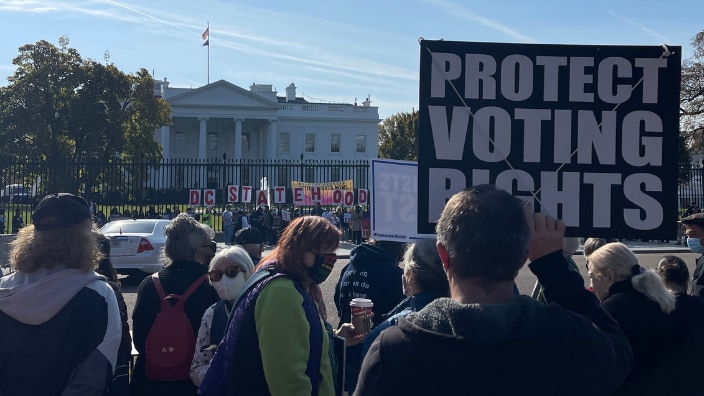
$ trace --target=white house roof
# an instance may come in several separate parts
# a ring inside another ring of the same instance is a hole
[[[172,108],[187,107],[218,107],[241,108],[256,108],[259,110],[279,110],[279,104],[224,80],[220,80],[208,85],[194,89],[190,89],[186,92],[180,93],[173,96],[165,95],[165,99],[168,101]]]

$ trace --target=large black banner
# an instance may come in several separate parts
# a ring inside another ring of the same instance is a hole
[[[418,233],[431,233],[447,199],[455,193],[472,185],[490,183],[532,203],[536,210],[563,219],[571,236],[673,239],[676,233],[677,209],[677,162],[680,71],[680,47],[549,45],[425,41],[421,42],[420,71],[419,159],[418,176],[419,198]],[[496,227],[512,227],[508,223]]]

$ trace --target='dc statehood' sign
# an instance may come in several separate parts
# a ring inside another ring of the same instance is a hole
[[[568,227],[567,235],[578,236],[674,238],[676,229],[678,115],[680,78],[680,47],[536,45],[431,41],[421,41],[418,184],[419,188],[418,232],[431,233],[448,197],[465,188],[479,184],[490,183],[532,203],[536,210],[563,219]]]

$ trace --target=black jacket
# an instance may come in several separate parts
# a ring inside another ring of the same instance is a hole
[[[621,395],[660,394],[687,395],[692,393],[685,392],[688,382],[682,374],[689,369],[690,363],[683,359],[682,347],[684,340],[684,335],[698,320],[697,316],[704,316],[704,308],[685,297],[678,298],[677,307],[673,313],[667,314],[662,311],[658,304],[634,289],[630,279],[613,283],[609,290],[609,296],[603,301],[602,306],[619,324],[631,343],[634,360],[633,369],[617,394]],[[701,359],[695,365],[701,369]],[[671,372],[679,373],[671,376]]]
[[[364,361],[355,395],[608,395],[616,389],[627,375],[632,363],[632,356],[628,341],[615,322],[600,306],[595,296],[584,289],[582,277],[569,269],[560,250],[533,262],[530,266],[545,289],[549,305],[545,305],[525,296],[517,296],[507,304],[461,304],[447,297],[434,300],[422,310],[399,321],[399,325],[385,330],[372,345]]]
[[[113,291],[103,278],[93,272],[55,267],[51,269],[42,268],[32,273],[16,272],[0,279],[0,375],[0,395],[101,395],[112,378],[120,342],[121,330],[118,307]]]
[[[146,377],[144,356],[146,339],[160,309],[160,299],[156,290],[151,276],[144,278],[139,287],[133,314],[133,339],[135,347],[140,353],[136,361],[132,379],[132,395],[136,396],[145,395],[195,395],[197,390],[195,386],[190,380],[177,382],[159,382],[150,380]],[[159,278],[166,294],[182,294],[201,276],[207,272],[207,266],[195,262],[185,261],[176,261],[159,272]],[[220,300],[214,288],[206,280],[186,301],[184,309],[191,323],[194,334],[198,334],[202,317],[208,307]]]

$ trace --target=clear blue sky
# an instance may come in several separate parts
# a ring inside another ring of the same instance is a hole
[[[298,95],[313,101],[360,102],[370,94],[373,106],[379,106],[381,118],[418,107],[419,38],[452,40],[533,43],[653,45],[664,43],[683,46],[683,58],[691,57],[690,39],[704,28],[704,0],[674,0],[665,2],[649,0],[536,1],[384,0],[367,1],[303,0],[299,1],[183,0],[0,0],[0,84],[5,85],[14,68],[12,62],[20,46],[44,39],[58,46],[58,38],[64,34],[83,57],[101,60],[107,50],[111,61],[125,72],[134,72],[144,67],[158,79],[167,78],[175,87],[198,87],[207,83],[207,47],[202,46],[201,34],[210,22],[210,81],[225,80],[247,89],[253,83],[272,84],[282,96],[288,83],[295,82]]]

